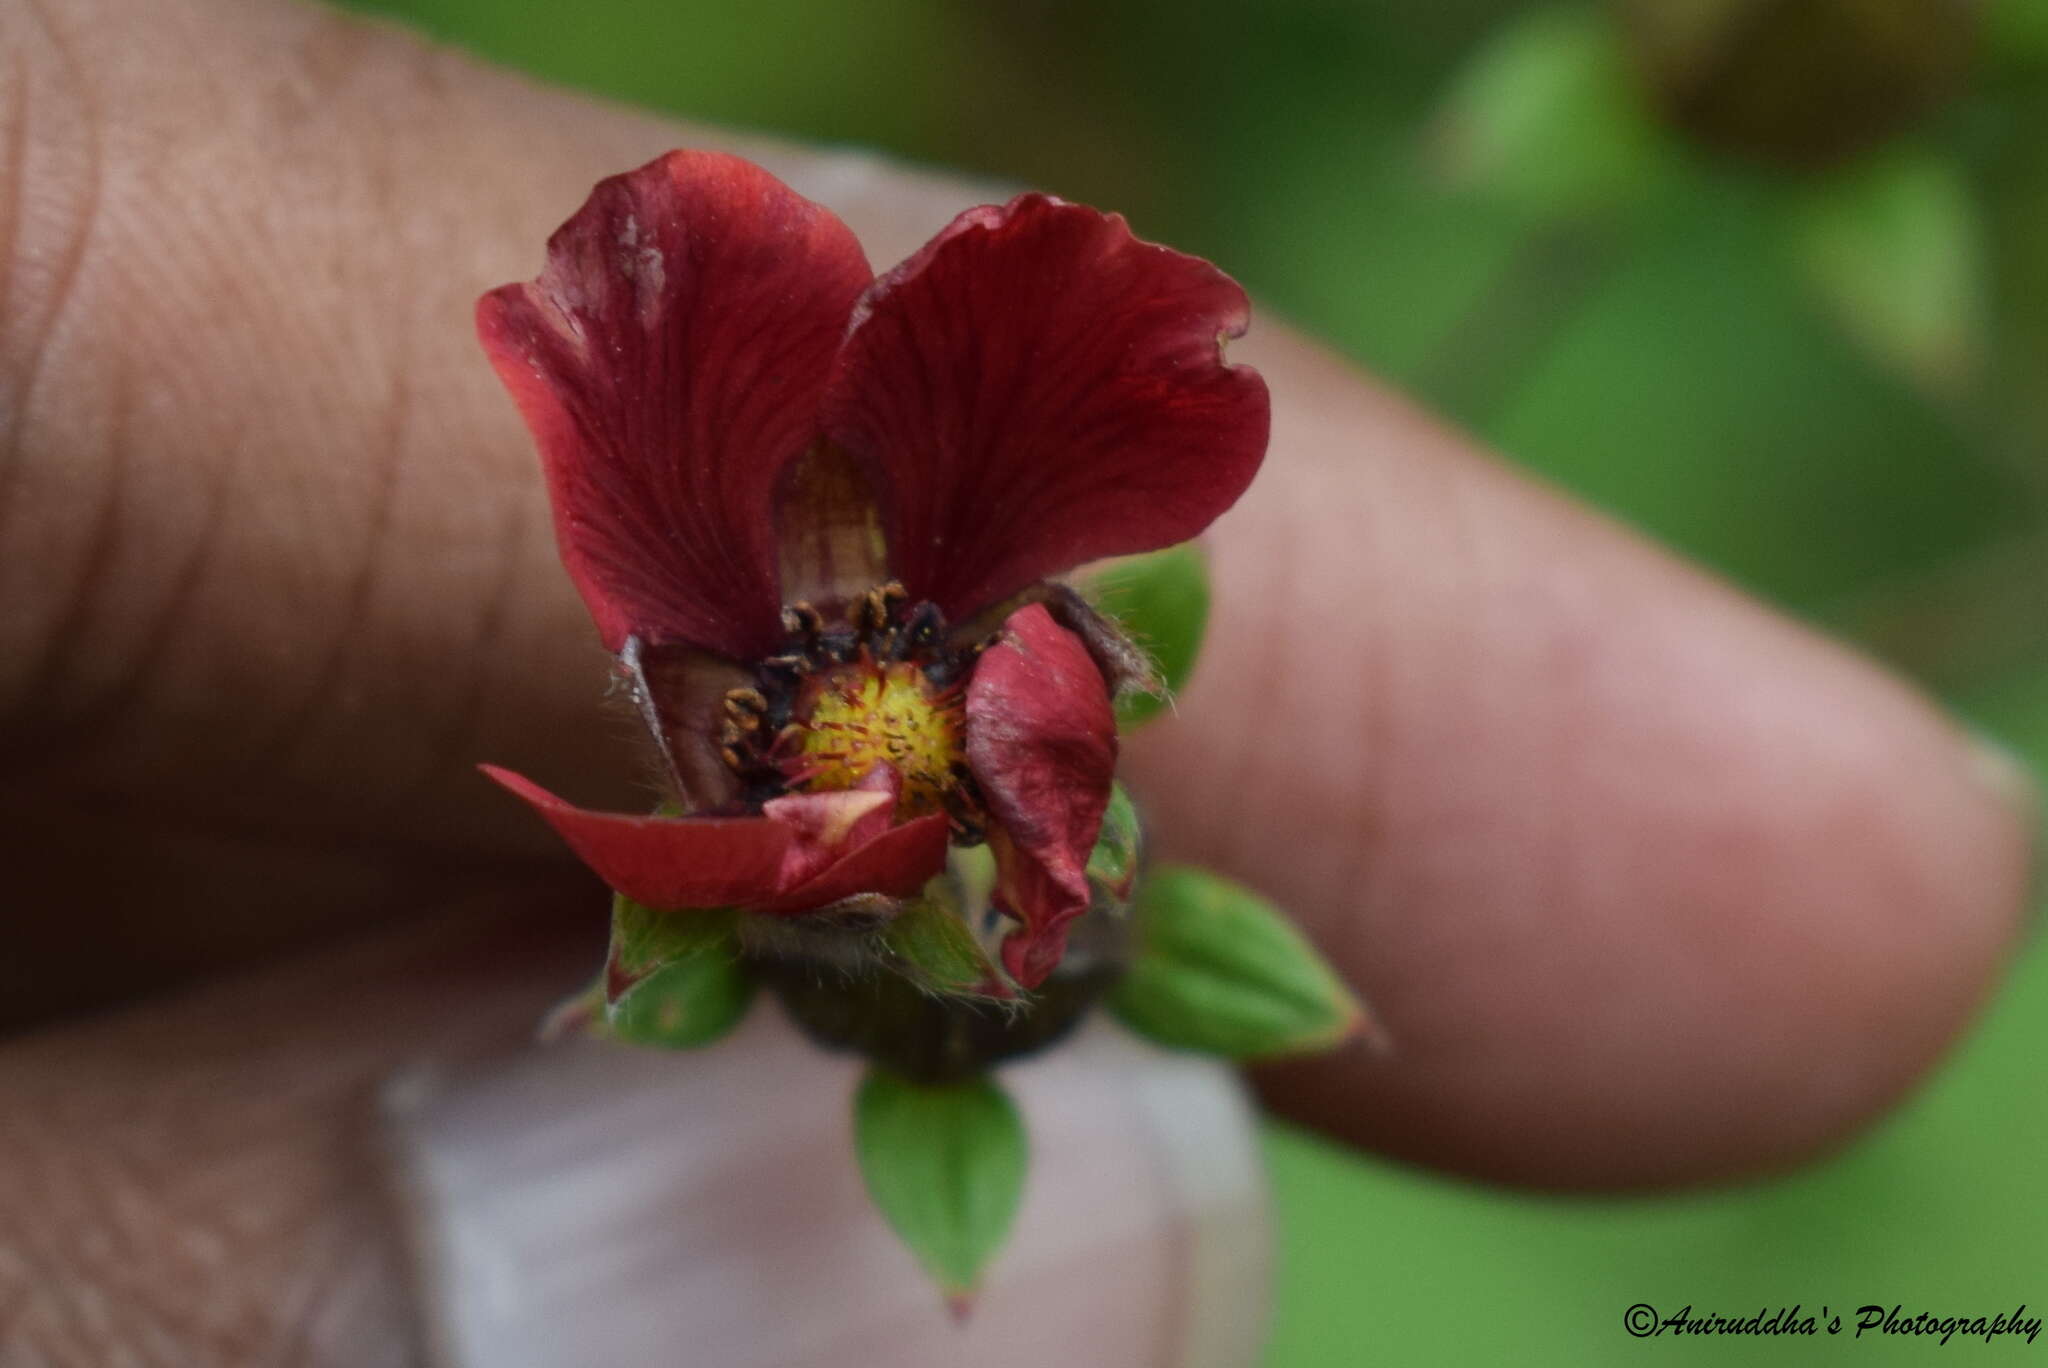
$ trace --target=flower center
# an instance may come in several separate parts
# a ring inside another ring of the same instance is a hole
[[[796,749],[783,766],[792,783],[818,792],[851,789],[886,762],[901,778],[898,814],[907,818],[942,810],[964,756],[961,749],[963,713],[960,689],[938,689],[920,668],[908,662],[879,662],[865,658],[813,678],[792,730]]]
[[[781,652],[757,666],[755,687],[734,689],[725,696],[724,760],[741,779],[749,801],[760,802],[795,789],[826,793],[854,788],[886,763],[899,777],[898,820],[944,811],[951,819],[956,843],[980,840],[982,810],[964,759],[964,679],[977,651],[947,644],[942,614],[931,603],[910,603],[901,586],[890,584],[865,592],[846,605],[842,619],[830,621],[806,603],[792,604],[783,615],[788,634]]]

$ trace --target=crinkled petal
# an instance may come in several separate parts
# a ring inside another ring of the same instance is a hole
[[[494,289],[478,303],[478,329],[486,349],[537,440],[546,467],[561,555],[612,651],[634,634],[650,645],[686,643],[745,660],[774,649],[780,608],[773,503],[778,477],[816,438],[821,393],[855,301],[872,278],[860,246],[842,222],[749,162],[718,153],[679,151],[597,185],[583,208],[549,239],[547,268],[535,282]]]
[[[1262,461],[1268,430],[1268,392],[1255,370],[1224,364],[1222,343],[1246,329],[1249,304],[1236,283],[1203,260],[1134,239],[1122,217],[1029,193],[1007,204],[966,211],[913,257],[875,282],[860,303],[823,406],[827,435],[866,464],[878,486],[893,568],[914,598],[930,598],[957,621],[1037,580],[1095,558],[1163,547],[1195,536],[1240,496]]]
[[[616,665],[628,688],[633,703],[661,755],[670,780],[687,813],[721,809],[737,801],[741,789],[735,772],[722,758],[722,730],[727,717],[724,700],[730,691],[757,683],[751,670],[717,653],[686,645],[647,646],[637,636],[628,638]]]
[[[1063,953],[1067,924],[1087,909],[1091,895],[1085,870],[1110,798],[1117,748],[1114,717],[1106,682],[1080,639],[1056,623],[1043,605],[1031,605],[1010,616],[999,641],[981,656],[967,690],[966,748],[969,765],[993,820],[990,841],[998,867],[997,906],[1022,924],[1001,947],[1005,968],[1023,987],[1036,987],[1051,971]]]
[[[657,909],[730,906],[779,913],[802,913],[863,892],[903,898],[917,892],[945,864],[945,820],[936,819],[936,846],[927,819],[889,827],[893,796],[883,789],[796,795],[768,804],[762,816],[674,818],[598,812],[577,808],[523,777],[492,766],[481,767],[487,775],[529,803],[609,886],[638,902]]]

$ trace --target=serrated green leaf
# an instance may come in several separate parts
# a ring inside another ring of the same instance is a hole
[[[1928,393],[1947,400],[1962,397],[1976,373],[1982,351],[1984,298],[1983,231],[1977,204],[1959,166],[1930,150],[1907,145],[1818,184],[1797,206],[1791,222],[1792,253],[1807,282],[1844,329],[1872,354]]]
[[[603,984],[605,1033],[633,1044],[679,1049],[701,1047],[723,1036],[740,1020],[752,998],[754,985],[739,965],[736,931],[740,914],[730,909],[657,911],[615,894],[611,944]]]
[[[1308,942],[1268,901],[1230,881],[1184,865],[1153,869],[1141,887],[1135,911],[1139,946],[1134,962],[1111,998],[1112,1009],[1132,1029],[1171,1047],[1246,1059],[1310,1052],[1335,1045],[1367,1026],[1363,1007]]]
[[[977,939],[948,900],[929,891],[925,895],[908,902],[883,932],[884,943],[903,965],[912,979],[933,992],[958,994],[971,993],[999,980],[995,968]]]
[[[958,1298],[972,1293],[985,1266],[1007,1237],[1021,1199],[1029,1149],[1021,1118],[1003,1090],[986,1076],[952,1086],[921,1087],[877,1068],[865,1078],[855,1102],[856,1151],[868,1192],[883,1216],[947,1295]]]
[[[1127,731],[1154,717],[1185,684],[1194,667],[1206,627],[1209,605],[1206,555],[1193,541],[1114,563],[1090,580],[1085,592],[1098,609],[1116,619],[1131,638],[1151,656],[1165,686],[1164,695],[1130,694],[1116,700],[1119,727]]]
[[[1112,789],[1099,836],[1086,869],[1089,880],[1119,902],[1127,901],[1131,894],[1140,854],[1141,824],[1135,805],[1121,785],[1116,783]]]

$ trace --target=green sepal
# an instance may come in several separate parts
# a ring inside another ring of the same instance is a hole
[[[1210,601],[1206,555],[1193,541],[1119,561],[1099,572],[1083,587],[1087,597],[1102,612],[1116,619],[1128,636],[1151,657],[1164,688],[1162,693],[1126,693],[1115,702],[1119,728],[1129,730],[1156,716],[1191,675],[1204,637]]]
[[[678,1049],[702,1047],[722,1037],[738,1023],[750,1002],[755,986],[739,964],[737,930],[740,914],[732,909],[657,911],[615,894],[610,949],[603,981],[604,1033],[632,1044]]]
[[[1120,784],[1113,784],[1100,832],[1086,868],[1086,874],[1092,884],[1110,897],[1120,907],[1130,900],[1139,864],[1142,830],[1138,813],[1128,794]]]
[[[1275,907],[1246,888],[1186,865],[1151,870],[1142,884],[1135,909],[1138,946],[1130,969],[1109,1000],[1113,1010],[1132,1029],[1170,1047],[1247,1060],[1328,1049],[1371,1028],[1365,1009],[1310,944]]]
[[[964,1307],[985,1267],[1007,1237],[1020,1204],[1028,1159],[1028,1145],[1021,1117],[1003,1090],[986,1075],[948,1086],[921,1086],[876,1068],[864,1079],[855,1101],[855,1149],[866,1186],[876,1207],[956,1308]]]
[[[958,996],[1005,996],[1000,973],[960,914],[956,897],[946,897],[947,881],[935,880],[923,895],[906,903],[881,934],[899,972],[930,992]]]

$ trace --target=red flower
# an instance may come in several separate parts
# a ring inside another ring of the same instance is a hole
[[[794,915],[864,892],[907,897],[943,867],[948,841],[989,840],[998,861],[997,905],[1020,924],[1003,945],[1007,972],[1033,987],[1059,962],[1066,923],[1088,907],[1085,867],[1108,800],[1116,749],[1111,693],[1130,660],[1115,630],[1047,578],[1095,558],[1159,548],[1194,536],[1240,496],[1263,458],[1267,393],[1255,371],[1224,364],[1220,346],[1247,326],[1242,290],[1207,263],[1133,238],[1122,219],[1036,193],[965,212],[908,261],[876,279],[846,226],[754,165],[720,153],[678,152],[603,183],[549,242],[547,268],[535,282],[492,290],[478,305],[479,335],[542,449],[563,561],[631,682],[689,817],[642,817],[577,810],[516,775],[487,771],[538,810],[614,888],[653,907],[731,906]]]

